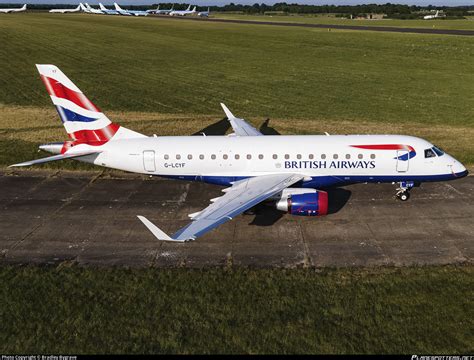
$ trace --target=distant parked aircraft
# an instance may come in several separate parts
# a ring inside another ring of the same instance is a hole
[[[99,7],[102,12],[107,15],[119,15],[118,11],[114,10],[107,9],[102,3],[99,3]]]
[[[210,13],[210,9],[209,6],[207,11],[203,11],[198,13],[198,16],[203,17],[209,17]]]
[[[190,4],[186,10],[176,10],[169,13],[170,16],[183,16],[192,15],[196,13],[196,6],[192,9],[194,10],[190,10],[191,6]]]
[[[129,10],[125,10],[120,7],[117,3],[114,3],[115,10],[121,14],[121,15],[125,15],[142,16],[147,16],[148,14],[148,12],[147,11]]]
[[[435,11],[437,12],[433,15],[427,15],[423,17],[423,19],[427,20],[439,18],[442,16],[439,16],[439,11]]]
[[[146,12],[153,13],[161,15],[169,15],[174,9],[174,5],[170,8],[172,9],[161,9],[160,11],[160,6],[155,10],[149,10]]]
[[[91,7],[88,3],[85,3],[85,7],[87,8],[87,13],[98,14],[104,14],[101,10],[95,9]]]
[[[0,13],[8,13],[21,12],[26,11],[27,7],[27,5],[25,4],[20,8],[8,8],[0,9]]]
[[[53,9],[48,12],[50,13],[69,13],[78,12],[82,10],[82,3],[81,3],[76,7],[78,8],[68,9]]]

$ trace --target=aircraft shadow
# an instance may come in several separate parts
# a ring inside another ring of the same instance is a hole
[[[192,134],[194,136],[202,136],[204,132],[205,136],[214,136],[225,135],[231,126],[226,117]],[[260,132],[265,135],[282,135],[272,127],[269,126],[270,119],[266,119],[259,129]]]
[[[272,127],[269,127],[269,124],[270,120],[268,117],[261,126],[259,130],[262,134],[267,135],[281,135],[277,130]]]
[[[220,135],[225,135],[228,130],[231,126],[227,118],[224,118],[204,128],[193,134],[191,135],[196,136],[203,136],[203,132],[206,136]]]
[[[270,226],[274,224],[285,215],[285,213],[276,209],[272,206],[269,206],[264,204],[259,204],[246,213],[249,215],[256,215],[252,221],[249,225],[264,226]],[[335,214],[341,210],[346,204],[350,198],[352,193],[351,191],[346,189],[340,188],[333,188],[324,190],[328,192],[328,211],[327,215]]]

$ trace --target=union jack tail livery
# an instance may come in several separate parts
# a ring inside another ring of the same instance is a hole
[[[137,137],[143,137],[143,135],[122,127],[110,121],[108,117],[93,103],[84,94],[58,67],[51,65],[36,65],[39,72],[53,103],[56,107],[68,135],[71,138],[73,145],[82,144],[86,144],[94,146],[100,146],[112,139],[119,139]]]

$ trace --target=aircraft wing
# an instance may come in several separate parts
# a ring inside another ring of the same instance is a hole
[[[216,199],[210,200],[214,202],[203,210],[197,213],[189,215],[193,221],[178,231],[170,237],[143,216],[137,216],[153,234],[159,240],[182,242],[190,240],[194,240],[198,237],[224,223],[248,209],[267,199],[304,178],[304,176],[297,174],[273,174],[254,177],[235,182],[230,188],[224,189],[225,195]]]
[[[98,154],[102,152],[103,151],[81,151],[83,152],[78,152],[67,154],[61,154],[39,159],[11,165],[8,167],[18,167],[27,166],[44,163],[54,161],[74,158],[89,155]]]
[[[236,118],[226,106],[225,104],[221,103],[221,107],[222,107],[236,135],[241,136],[259,136],[263,135],[262,133],[252,126],[245,121],[244,119]]]

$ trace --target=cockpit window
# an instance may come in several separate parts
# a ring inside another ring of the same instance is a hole
[[[425,152],[425,158],[429,158],[436,157],[436,156],[435,152],[431,149],[426,149]]]
[[[432,150],[439,156],[440,156],[444,155],[444,151],[439,148],[435,146],[433,146]]]

